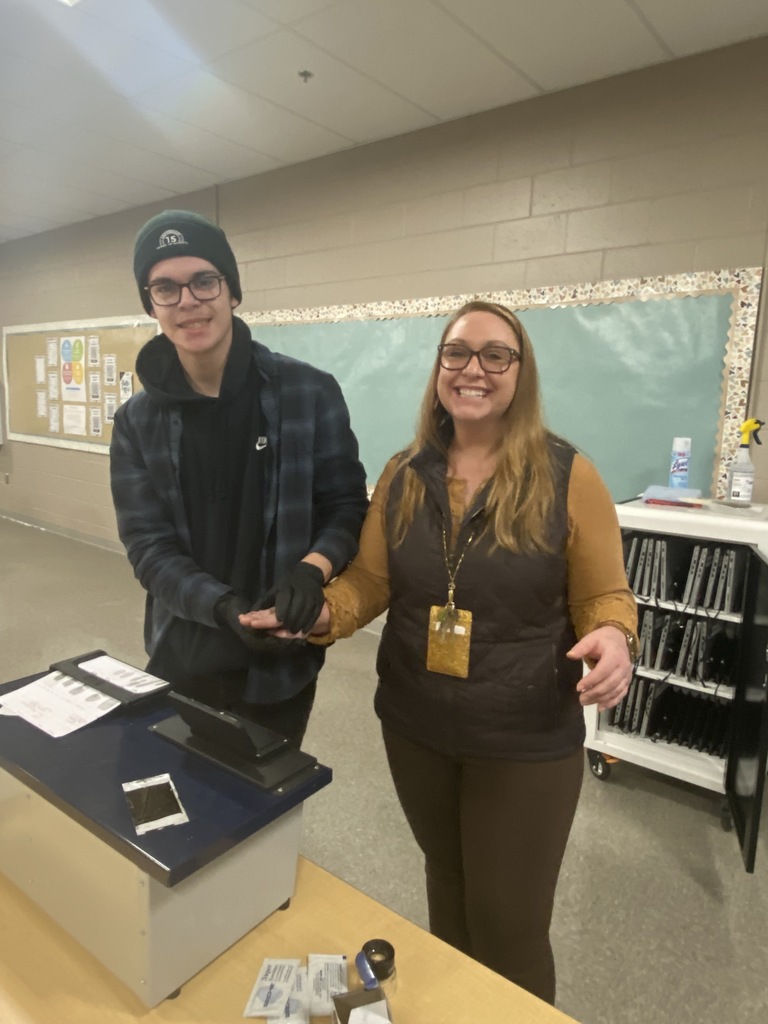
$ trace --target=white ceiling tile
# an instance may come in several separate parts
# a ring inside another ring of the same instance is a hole
[[[302,21],[295,29],[299,34],[438,117],[447,119],[531,97],[537,91],[503,60],[451,18],[425,0],[392,0],[380,4],[360,3],[356,0],[345,1]]]
[[[6,99],[0,87],[0,137],[22,144],[41,144],[50,135],[58,130],[62,124],[60,119],[51,117],[38,105],[33,111],[28,107],[13,103]]]
[[[216,185],[216,177],[211,173],[178,160],[137,147],[118,140],[110,139],[92,133],[83,142],[79,150],[79,159],[90,162],[94,167],[101,167],[108,172],[117,171],[136,181],[151,184],[177,192],[190,192]]]
[[[38,115],[30,115],[30,107],[38,110],[43,118],[66,119],[79,111],[85,114],[102,106],[104,102],[103,80],[86,72],[86,76],[64,73],[13,53],[3,53],[0,58],[0,134],[3,130],[6,104],[27,110],[26,117],[28,123]]]
[[[55,216],[51,215],[45,206],[37,208],[28,205],[22,200],[13,203],[10,199],[0,204],[0,223],[7,227],[13,228],[26,221],[35,220],[46,225],[42,230],[46,230],[59,226],[60,223]]]
[[[78,15],[66,11],[63,5],[51,3],[44,0],[3,0],[3,9],[2,14],[3,26],[2,49],[33,59],[39,54],[53,55],[71,30],[73,21]]]
[[[282,24],[289,25],[307,16],[334,5],[339,0],[243,0],[249,7]]]
[[[12,216],[24,217],[40,217],[41,211],[41,205],[40,200],[29,198],[12,192],[0,199],[0,222],[8,222],[8,218]],[[59,207],[47,196],[44,207],[45,219],[52,222],[57,227],[71,222],[75,219],[81,219],[82,215],[78,216],[77,212]]]
[[[118,139],[101,136],[87,128],[67,126],[60,128],[42,144],[34,144],[17,154],[12,154],[4,163],[5,167],[20,165],[41,177],[72,176],[75,184],[86,170],[103,176],[105,194],[123,198],[125,190],[111,191],[110,186],[114,176],[121,182],[131,183],[127,190],[144,194],[145,186],[155,186],[168,194],[193,191],[217,184],[217,175],[161,153],[153,153],[137,144],[129,144]]]
[[[151,202],[170,202],[186,191],[247,176],[492,107],[768,33],[767,0],[603,0],[541,0],[522,4],[504,0],[223,0],[86,0],[72,9],[54,0],[0,0],[0,207],[13,212],[12,225],[0,220],[0,241],[42,231],[71,216],[75,220]],[[306,69],[315,75],[305,86],[297,72]],[[25,215],[13,203],[23,198]]]
[[[252,147],[276,160],[294,162],[341,149],[349,145],[351,140],[314,124],[205,72],[193,72],[178,79],[169,87],[149,92],[140,98],[144,105],[167,113],[181,121],[209,130],[215,127],[216,134],[247,147]]]
[[[98,193],[74,186],[64,181],[61,176],[50,178],[39,177],[28,173],[14,175],[13,180],[4,174],[3,167],[0,163],[0,174],[3,178],[3,187],[0,203],[4,202],[7,195],[43,202],[48,202],[69,214],[71,220],[78,220],[85,216],[115,212],[123,207],[122,201]]]
[[[4,187],[11,187],[17,179],[29,174],[44,179],[54,179],[62,174],[62,169],[68,166],[77,152],[77,144],[74,138],[68,138],[66,134],[61,136],[60,140],[55,137],[45,140],[46,144],[42,145],[22,146],[3,160],[1,167],[2,171],[2,182]]]
[[[764,0],[731,0],[726,5],[719,0],[677,0],[673,4],[667,0],[632,0],[662,37],[676,56],[683,56],[765,35],[768,31],[768,3]]]
[[[666,60],[669,55],[629,4],[615,0],[582,0],[578,3],[570,3],[565,0],[536,0],[535,4],[507,4],[492,0],[473,0],[471,8],[461,0],[437,0],[441,6],[450,11],[460,20],[470,22],[474,30],[501,54],[547,91],[557,90]]]
[[[186,62],[197,65],[273,30],[276,22],[259,13],[258,8],[241,0],[143,0],[94,0],[88,8],[92,16],[116,29]]]
[[[43,122],[52,118],[57,125],[62,125],[74,119],[92,115],[104,107],[114,96],[110,89],[98,80],[89,82],[73,75],[67,76],[54,69],[41,68],[36,76],[37,88],[29,94],[26,100],[20,100],[19,105],[25,108],[26,118],[36,124],[39,116]],[[4,115],[0,109],[0,125]]]
[[[36,73],[39,69],[31,62],[20,56],[10,53],[2,53],[0,60],[0,94],[5,102],[18,105],[32,101],[43,92],[44,87],[38,78]]]
[[[21,147],[19,143],[9,139],[5,139],[0,136],[0,168],[1,168],[3,160],[13,153],[18,151]]]
[[[2,179],[10,189],[18,178],[28,175],[54,181],[65,181],[76,184],[83,189],[138,206],[145,203],[163,199],[177,193],[174,189],[150,184],[144,181],[136,181],[113,170],[106,171],[102,166],[96,165],[79,156],[79,150],[76,144],[70,154],[55,150],[51,153],[25,148],[7,158],[2,165]]]
[[[88,5],[69,9],[51,0],[29,0],[23,4],[18,0],[5,0],[11,7],[7,25],[4,19],[2,46],[43,69],[57,70],[63,81],[70,77],[95,83],[98,87],[111,89],[122,95],[131,95],[135,92],[160,83],[199,62],[194,53],[182,59],[155,46],[147,34],[131,35],[92,16],[87,12],[105,0],[92,0]],[[145,4],[149,0],[133,0]]]
[[[23,230],[20,226],[14,229],[3,225],[0,221],[0,244],[8,242],[35,234],[36,232],[45,230],[43,227],[37,228],[25,223]]]
[[[153,153],[163,154],[211,173],[220,181],[232,180],[274,169],[282,164],[265,155],[208,131],[182,122],[160,111],[135,105],[131,101],[125,100],[100,112],[98,116],[89,118],[86,123],[88,129],[99,135],[118,140],[129,145],[134,145]]]
[[[280,30],[266,38],[249,44],[211,64],[211,70],[222,78],[357,142],[365,142],[424,127],[435,122],[435,118],[383,86],[338,60],[289,30]],[[312,77],[305,82],[298,72],[311,71]]]
[[[54,220],[42,217],[10,215],[0,220],[0,239],[7,241],[52,230],[59,226]]]

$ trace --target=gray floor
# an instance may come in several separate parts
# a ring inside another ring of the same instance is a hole
[[[587,776],[560,883],[552,935],[558,964],[560,1009],[586,1024],[767,1024],[766,961],[768,933],[768,816],[760,842],[755,875],[744,873],[736,836],[721,829],[717,796],[625,763],[615,766],[607,783]],[[304,854],[420,925],[426,924],[421,862],[394,797],[371,704],[376,635],[363,632],[330,650],[305,747],[334,769],[334,783],[305,804]],[[0,518],[0,678],[8,680],[46,668],[51,661],[98,646],[139,666],[145,662],[141,644],[142,594],[123,556]]]

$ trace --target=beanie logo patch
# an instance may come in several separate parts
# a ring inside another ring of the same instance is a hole
[[[178,245],[187,245],[188,243],[180,231],[174,229],[170,229],[163,232],[159,238],[158,250],[166,247]]]

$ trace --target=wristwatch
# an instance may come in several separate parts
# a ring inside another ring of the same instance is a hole
[[[632,663],[638,662],[640,653],[638,640],[634,633],[630,632],[621,624],[615,621],[606,621],[599,624],[600,626],[611,625],[620,631],[624,636],[627,646],[630,659]]]
[[[638,639],[633,633],[623,630],[630,658],[630,659],[633,664],[639,660],[640,653]]]

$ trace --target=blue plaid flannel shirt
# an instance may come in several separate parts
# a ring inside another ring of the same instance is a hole
[[[267,426],[263,537],[268,538],[262,553],[260,576],[268,588],[312,550],[326,556],[337,574],[344,569],[357,552],[359,534],[367,506],[365,472],[358,456],[358,444],[350,426],[348,410],[337,381],[329,374],[253,342],[253,355],[261,381],[260,397]],[[175,616],[214,627],[213,606],[231,588],[204,572],[191,558],[191,543],[180,483],[181,411],[175,406],[159,406],[142,390],[116,411],[111,442],[111,483],[119,534],[137,579],[147,591],[144,637],[146,649],[151,656]],[[271,702],[291,697],[316,677],[323,660],[323,649],[308,644],[281,657],[265,659],[266,665],[252,664],[245,698],[260,702]]]

